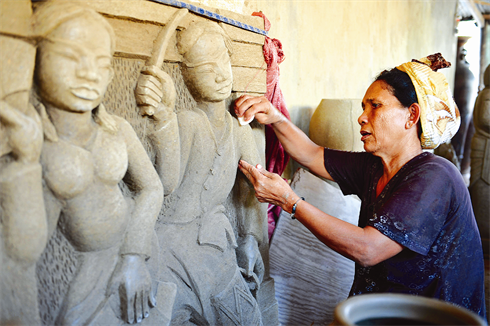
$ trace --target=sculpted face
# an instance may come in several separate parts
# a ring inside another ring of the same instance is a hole
[[[362,101],[363,112],[357,121],[361,126],[361,141],[363,141],[365,151],[380,156],[385,154],[396,153],[403,144],[403,140],[405,133],[405,126],[409,116],[409,110],[403,106],[395,96],[391,94],[386,85],[383,81],[375,81],[368,89]]]
[[[216,33],[202,35],[191,49],[185,56],[185,63],[184,76],[186,84],[194,97],[197,101],[217,102],[225,100],[231,95],[232,85],[232,73],[229,53],[222,36]]]
[[[91,111],[100,104],[109,83],[113,75],[111,60],[112,60],[110,35],[101,24],[89,16],[81,16],[66,22],[62,24],[50,34],[40,47],[36,76],[39,92],[43,100],[60,109],[75,112],[82,112]]]

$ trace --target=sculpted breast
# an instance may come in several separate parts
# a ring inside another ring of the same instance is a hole
[[[62,140],[57,142],[45,141],[41,157],[43,168],[43,176],[46,183],[57,198],[62,199],[70,199],[80,194],[93,182],[94,172],[94,163],[90,152],[82,148],[73,145]]]
[[[98,178],[103,182],[109,185],[116,185],[124,176],[128,168],[128,157],[126,143],[120,136],[111,134],[101,130],[93,146],[92,154],[95,167],[95,172]]]

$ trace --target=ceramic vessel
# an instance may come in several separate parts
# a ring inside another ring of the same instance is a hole
[[[402,294],[391,294],[367,294],[355,296],[349,298],[338,305],[335,310],[335,319],[333,325],[487,325],[486,321],[476,314],[462,307],[451,304],[440,300],[412,295]]]
[[[322,99],[322,100],[313,114],[310,122],[309,135],[312,141],[321,146],[350,151],[363,151],[363,144],[360,139],[360,127],[357,121],[362,112],[361,99]]]

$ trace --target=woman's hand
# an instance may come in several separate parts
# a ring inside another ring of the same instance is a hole
[[[27,108],[27,114],[25,114],[10,105],[5,101],[0,101],[0,122],[2,126],[6,130],[7,142],[17,162],[25,164],[34,163],[38,163],[41,153],[43,141],[43,135],[41,121],[38,115],[32,106]],[[1,148],[2,152],[5,149]]]
[[[251,291],[256,292],[259,288],[263,280],[265,270],[263,261],[258,246],[258,242],[252,235],[248,235],[239,240],[239,244],[236,250],[237,262],[241,272],[244,278],[248,284]]]
[[[294,204],[300,197],[296,195],[285,180],[280,176],[274,173],[269,172],[259,165],[255,167],[240,159],[239,168],[254,186],[256,198],[261,202],[266,202],[280,207],[284,210],[290,213]]]
[[[152,116],[156,121],[165,121],[172,115],[175,107],[176,95],[175,85],[169,75],[156,66],[145,66],[142,70],[135,91],[135,97],[138,105],[139,105],[142,115]]]
[[[114,272],[109,283],[109,295],[114,293],[120,297],[121,306],[125,320],[128,324],[138,323],[149,316],[150,307],[155,307],[156,303],[151,286],[151,277],[145,263],[144,258],[138,255],[127,254],[129,255],[123,255]]]
[[[243,117],[245,121],[249,121],[255,117],[260,123],[265,124],[271,124],[282,121],[283,119],[287,119],[268,101],[264,96],[260,97],[255,97],[248,95],[243,95],[235,101],[235,112],[238,117]]]

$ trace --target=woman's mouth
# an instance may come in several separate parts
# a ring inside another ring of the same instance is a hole
[[[89,87],[83,86],[81,87],[77,87],[71,88],[71,93],[77,97],[81,99],[92,101],[97,99],[99,96],[99,92],[95,89]]]
[[[371,133],[364,131],[362,131],[360,132],[362,137],[361,136],[361,141],[365,141],[371,134]]]
[[[231,82],[229,83],[224,86],[220,88],[219,88],[217,92],[220,93],[224,94],[229,92],[231,88],[232,84]]]

